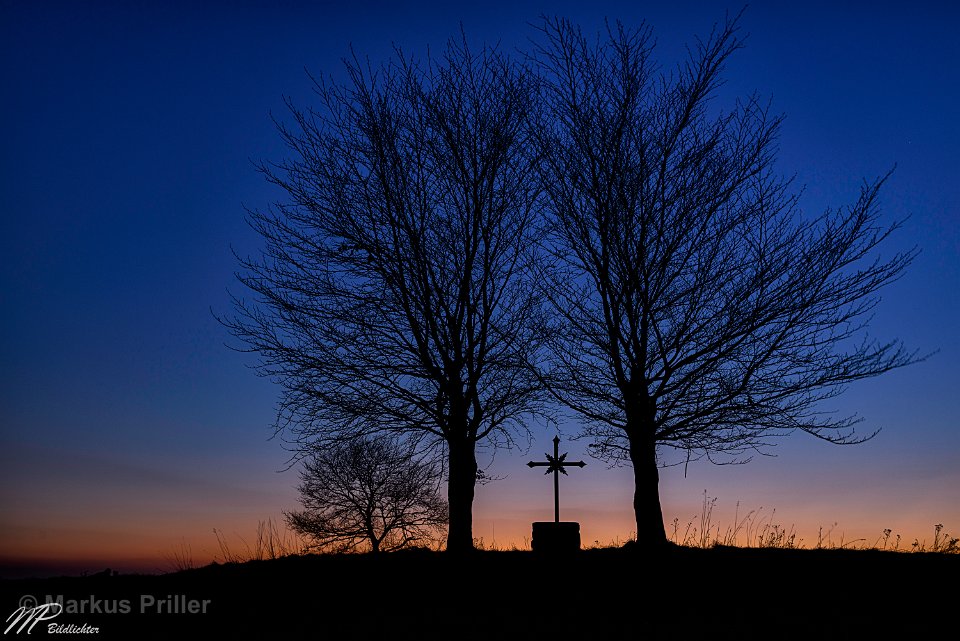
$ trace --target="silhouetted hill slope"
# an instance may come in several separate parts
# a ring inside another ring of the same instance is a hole
[[[386,555],[307,556],[221,565],[156,576],[135,575],[0,581],[0,612],[5,618],[16,609],[22,595],[63,598],[65,611],[50,621],[56,624],[99,627],[97,638],[158,639],[200,634],[216,639],[512,639],[687,638],[856,639],[879,633],[888,638],[914,638],[957,629],[957,580],[960,575],[960,555],[916,554],[870,551],[713,548],[707,550],[672,547],[659,552],[626,548],[582,551],[571,556],[551,557],[525,552],[478,552],[461,559],[418,549]],[[39,623],[31,636],[46,634],[47,623]]]

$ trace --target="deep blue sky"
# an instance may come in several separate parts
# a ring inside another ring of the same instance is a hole
[[[457,32],[461,23],[471,41],[523,47],[540,12],[567,16],[596,32],[605,16],[636,26],[644,18],[653,25],[665,65],[682,53],[684,44],[741,5],[715,2],[504,2],[461,8],[452,3],[209,3],[202,10],[185,3],[0,2],[0,7],[0,221],[0,483],[0,557],[62,559],[120,557],[145,564],[185,539],[199,556],[213,544],[209,529],[241,530],[295,503],[295,474],[281,471],[287,457],[277,441],[267,441],[277,390],[246,367],[253,360],[223,347],[229,338],[210,313],[230,311],[226,288],[236,289],[232,251],[255,252],[261,245],[244,223],[244,206],[261,207],[279,196],[254,170],[251,160],[282,158],[285,152],[268,116],[284,114],[283,95],[304,106],[312,100],[306,71],[337,76],[350,46],[376,63],[390,56],[392,42],[420,55]],[[960,431],[957,426],[960,347],[960,180],[960,47],[956,33],[960,10],[937,3],[804,3],[750,6],[741,21],[748,45],[731,60],[720,102],[756,90],[786,115],[778,167],[807,187],[802,205],[809,212],[853,202],[859,182],[898,167],[881,194],[886,219],[912,216],[887,246],[890,251],[919,245],[923,252],[903,279],[885,291],[872,331],[938,354],[927,362],[852,388],[835,407],[865,415],[867,428],[885,428],[873,442],[854,448],[831,448],[800,435],[783,442],[778,458],[720,470],[703,464],[663,475],[666,518],[689,518],[705,488],[727,505],[771,506],[800,529],[832,524],[869,535],[889,526],[922,538],[936,521],[960,531]],[[519,542],[529,523],[550,510],[549,488],[519,465],[529,457],[500,455],[489,472],[507,479],[480,489],[477,505],[477,536]],[[565,495],[588,540],[630,534],[629,478],[596,462],[565,482]],[[539,456],[552,435],[543,434],[531,453]]]

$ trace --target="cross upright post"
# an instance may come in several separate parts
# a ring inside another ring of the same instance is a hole
[[[543,466],[548,468],[544,474],[554,473],[554,495],[555,523],[559,523],[559,473],[567,475],[565,467],[570,466],[583,467],[587,464],[582,461],[565,461],[567,454],[559,455],[559,437],[555,436],[553,440],[554,447],[553,457],[549,454],[545,454],[547,461],[543,461],[539,462],[531,461],[527,464],[530,468]]]

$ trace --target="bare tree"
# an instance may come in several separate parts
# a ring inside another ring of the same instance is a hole
[[[716,462],[740,461],[778,436],[800,430],[833,443],[857,443],[870,437],[855,434],[856,417],[839,417],[820,411],[820,402],[838,395],[851,381],[877,375],[918,360],[898,342],[878,342],[863,336],[879,288],[899,277],[915,255],[914,250],[881,259],[875,250],[899,226],[879,223],[878,193],[884,178],[864,184],[855,204],[806,219],[798,208],[798,195],[772,169],[781,119],[753,95],[723,114],[711,104],[729,56],[741,46],[735,19],[729,19],[687,52],[689,58],[671,73],[660,73],[654,63],[651,29],[614,26],[594,42],[567,20],[545,19],[536,58],[544,81],[544,117],[537,127],[545,187],[551,208],[548,243],[553,259],[545,263],[542,283],[557,320],[545,375],[555,396],[580,414],[596,455],[633,464],[638,541],[665,542],[657,471],[667,447],[688,460],[705,456]]]
[[[309,537],[318,548],[336,551],[351,551],[368,547],[372,552],[391,551],[432,539],[437,530],[444,528],[448,516],[446,503],[439,494],[442,475],[439,465],[418,458],[395,439],[362,437],[327,447],[316,447],[304,461],[299,490],[304,510],[285,513],[288,525],[299,534]]]
[[[315,82],[321,108],[304,111],[290,105],[294,125],[277,124],[294,159],[260,166],[267,179],[283,189],[289,199],[266,211],[251,212],[251,224],[267,242],[263,258],[242,260],[241,282],[254,294],[254,300],[235,299],[236,317],[222,321],[261,358],[260,371],[283,385],[277,428],[300,450],[379,433],[401,435],[409,442],[445,456],[450,514],[447,550],[473,549],[472,506],[478,473],[477,447],[498,448],[528,434],[525,421],[541,409],[542,387],[527,365],[537,347],[538,300],[528,281],[536,228],[537,178],[529,153],[527,121],[535,103],[531,75],[505,56],[486,47],[477,55],[462,41],[451,43],[442,57],[421,66],[399,52],[391,63],[374,70],[354,60],[346,63],[348,83]]]

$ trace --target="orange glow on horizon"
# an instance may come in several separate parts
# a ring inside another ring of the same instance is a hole
[[[297,507],[296,474],[278,474],[268,461],[244,465],[245,477],[235,473],[229,479],[222,468],[168,468],[161,474],[148,465],[110,465],[90,454],[47,449],[35,453],[23,448],[4,470],[13,478],[31,478],[30,492],[17,490],[26,484],[3,484],[5,510],[0,519],[0,577],[16,565],[32,565],[66,573],[95,572],[108,567],[125,572],[156,572],[177,569],[177,557],[188,557],[196,567],[223,558],[222,540],[235,558],[249,558],[255,554],[258,522],[270,520],[283,531],[282,510]],[[756,545],[759,537],[785,531],[799,547],[816,547],[819,538],[826,545],[884,546],[884,530],[891,529],[887,545],[908,551],[915,540],[930,549],[936,523],[944,526],[940,536],[960,536],[960,466],[949,451],[940,459],[885,456],[885,452],[806,446],[799,439],[776,459],[763,458],[744,466],[695,465],[662,469],[660,491],[667,534],[678,541],[699,541],[704,511],[704,487],[708,498],[718,497],[709,513],[710,541],[721,539],[740,522],[737,545]],[[532,521],[553,521],[553,480],[524,466],[539,453],[535,451],[498,458],[491,472],[504,478],[478,487],[474,507],[474,536],[480,548],[529,549]],[[635,535],[632,507],[633,478],[629,468],[608,469],[600,462],[587,458],[570,442],[571,458],[586,458],[588,466],[560,479],[560,519],[580,522],[583,547],[623,544]]]
[[[172,528],[164,531],[140,530],[130,525],[117,525],[116,529],[69,530],[20,528],[6,531],[0,538],[4,552],[0,557],[0,566],[7,568],[22,566],[50,569],[50,573],[78,574],[84,572],[96,572],[108,567],[124,572],[156,573],[181,569],[183,561],[199,567],[214,561],[224,562],[224,552],[213,530],[200,523],[179,533]],[[757,509],[744,511],[741,507],[738,516],[741,527],[735,542],[739,546],[758,546],[760,539],[783,531],[800,548],[815,548],[819,539],[824,547],[874,547],[910,551],[915,540],[928,550],[933,544],[935,524],[913,519],[892,519],[879,516],[875,519],[825,523],[813,518],[791,519],[787,513]],[[581,522],[581,541],[584,548],[621,545],[633,537],[635,530],[630,514],[571,506],[564,518]],[[524,517],[519,514],[493,516],[482,512],[474,516],[474,535],[478,548],[490,550],[529,550],[531,523],[540,517]],[[237,523],[224,527],[220,535],[232,556],[239,561],[254,558],[256,553],[257,523]],[[666,506],[665,525],[668,538],[682,544],[685,538],[697,546],[700,541],[702,506],[694,513],[686,510],[682,519]],[[733,511],[726,511],[719,502],[708,516],[710,525],[709,542],[720,541],[733,529]],[[956,522],[946,522],[940,536],[956,536]],[[281,531],[291,552],[296,546],[292,533]],[[275,524],[281,524],[280,515],[271,515]],[[887,527],[891,530],[890,537],[884,538]]]

